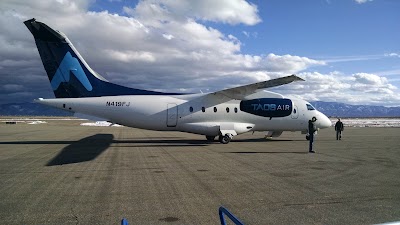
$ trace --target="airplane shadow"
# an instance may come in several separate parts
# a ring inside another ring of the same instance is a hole
[[[261,151],[263,152],[259,151],[260,152],[251,151],[247,152],[241,151],[239,152],[226,152],[224,153],[239,154],[310,154],[306,151],[300,152],[292,152],[276,151]]]
[[[133,138],[118,140],[114,140],[113,138],[109,140],[109,144],[157,144],[160,146],[205,146],[211,143],[219,143],[217,142],[212,142],[204,140],[198,140],[182,139],[171,137],[157,137],[157,139]],[[53,144],[51,145],[66,144],[73,145],[79,142],[87,142],[86,138],[87,139],[91,138],[96,139],[96,136],[101,135],[109,135],[114,136],[111,134],[98,134],[76,141],[65,141],[67,140],[55,141],[14,141],[0,142],[0,145],[23,145],[46,144]],[[147,145],[150,146],[158,146],[156,145]],[[143,147],[143,145],[137,145]],[[124,147],[129,147],[128,145]]]
[[[4,142],[0,142],[0,145],[5,144],[51,144],[55,145],[60,144],[68,144],[68,146],[64,147],[57,155],[46,164],[46,166],[52,166],[76,163],[84,162],[93,160],[96,158],[113,144],[123,144],[117,146],[125,148],[134,147],[180,147],[207,146],[211,144],[219,144],[219,142],[217,141],[195,140],[181,139],[173,137],[158,137],[155,139],[148,139],[142,138],[134,139],[114,140],[114,135],[110,134],[96,134],[76,141],[26,141]],[[246,152],[227,152],[225,153],[242,154],[271,154],[275,153],[280,154],[308,154],[304,152]],[[263,138],[253,139],[244,139],[234,140],[231,142],[259,142],[292,141],[299,141],[297,140],[267,140]]]
[[[24,141],[4,142],[0,142],[0,145],[33,145],[37,144],[54,145],[63,145],[68,144],[57,155],[46,164],[46,166],[52,166],[76,163],[84,162],[93,160],[96,158],[113,144],[127,144],[125,145],[118,145],[118,147],[176,147],[199,146],[206,146],[210,144],[203,140],[169,139],[172,137],[163,137],[156,139],[136,139],[114,140],[114,135],[110,134],[98,134],[89,136],[76,141],[60,140],[62,141]]]
[[[303,142],[303,140],[297,140],[281,139],[274,139],[258,138],[254,138],[252,139],[233,139],[232,142],[299,142],[297,141]]]
[[[113,141],[114,136],[111,134],[97,134],[92,136],[86,137],[77,141],[73,141],[67,146],[61,150],[61,152],[47,163],[46,166],[52,166],[68,164],[84,162],[93,160],[97,157],[109,147]]]
[[[125,144],[127,145],[118,145],[118,147],[176,147],[195,146],[206,146],[213,142],[208,142],[204,140],[200,140],[180,139],[173,139],[165,140],[164,138],[160,139],[156,138],[158,139],[144,139],[138,140],[140,139],[124,140],[114,140],[113,144],[114,143]]]

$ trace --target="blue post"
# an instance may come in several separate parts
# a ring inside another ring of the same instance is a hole
[[[219,214],[221,225],[226,225],[226,221],[225,220],[224,215],[228,216],[231,221],[235,223],[235,225],[244,225],[244,223],[242,222],[226,209],[225,207],[221,206],[219,209]]]

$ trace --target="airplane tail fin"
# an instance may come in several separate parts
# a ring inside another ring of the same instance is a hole
[[[24,22],[34,37],[36,45],[56,98],[67,98],[90,97],[126,95],[153,95],[174,94],[172,93],[164,93],[130,88],[111,83],[91,69],[69,40],[66,35],[49,27],[45,24],[33,18]]]

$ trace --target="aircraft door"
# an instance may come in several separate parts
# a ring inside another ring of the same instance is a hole
[[[291,115],[292,119],[297,119],[299,116],[298,107],[295,105],[293,105],[292,115],[291,113]]]
[[[167,127],[175,127],[177,124],[178,113],[178,109],[177,104],[175,104],[169,103],[167,106]]]

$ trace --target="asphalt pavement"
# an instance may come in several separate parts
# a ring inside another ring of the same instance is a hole
[[[352,128],[346,127],[341,141],[336,140],[333,128],[319,131],[314,146],[315,154],[308,154],[308,143],[300,133],[284,132],[281,137],[266,140],[263,133],[238,135],[230,144],[211,143],[206,141],[205,137],[186,133],[149,131],[124,127],[88,127],[78,125],[83,121],[62,121],[52,120],[42,124],[31,125],[24,123],[10,124],[0,123],[0,224],[120,224],[121,218],[127,218],[130,224],[219,224],[218,208],[223,205],[246,224],[371,224],[400,221],[400,128]]]

